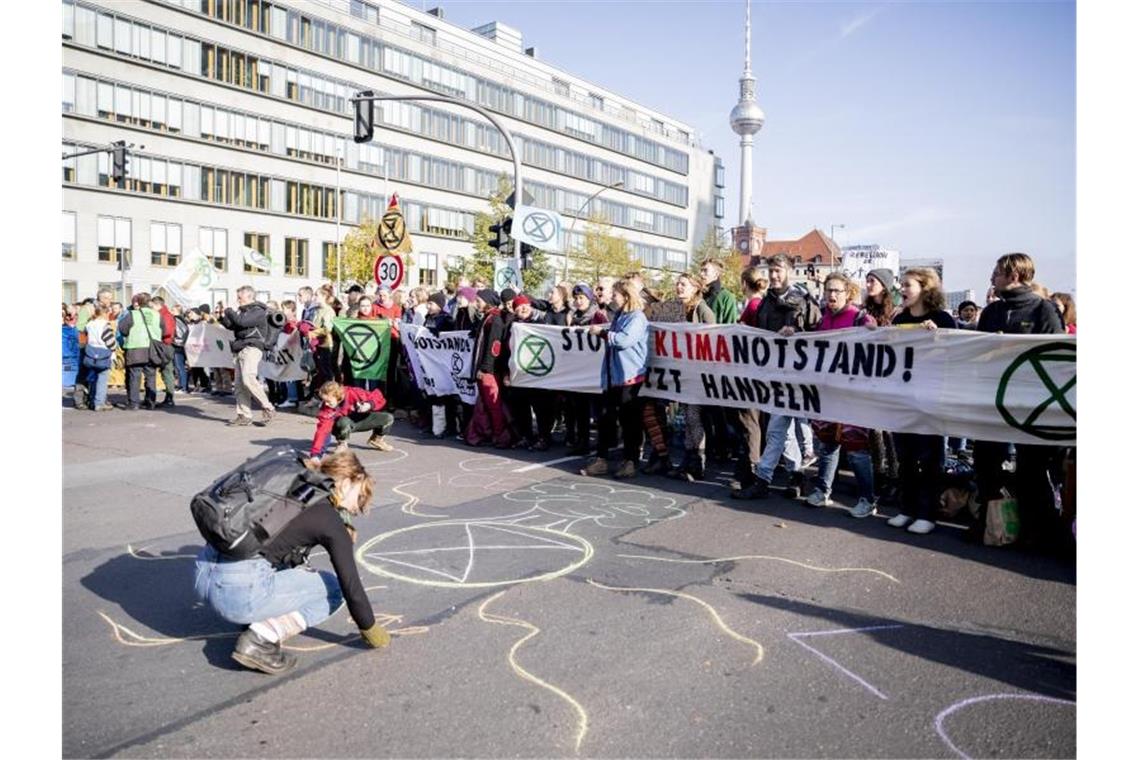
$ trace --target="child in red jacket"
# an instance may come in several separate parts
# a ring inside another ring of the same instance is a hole
[[[349,434],[358,431],[371,430],[372,434],[367,442],[368,446],[383,451],[393,451],[393,446],[383,439],[394,423],[394,416],[381,410],[387,402],[380,391],[343,386],[335,381],[328,381],[321,386],[319,394],[322,404],[317,416],[317,426],[310,450],[310,457],[319,457],[331,431],[337,441],[336,451],[347,450]]]

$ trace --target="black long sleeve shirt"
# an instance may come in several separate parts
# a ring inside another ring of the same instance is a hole
[[[263,555],[274,566],[282,565],[296,547],[308,548],[319,545],[327,551],[352,618],[361,630],[374,626],[375,618],[358,572],[353,554],[353,544],[346,527],[329,501],[324,500],[311,505],[289,523],[263,550]]]

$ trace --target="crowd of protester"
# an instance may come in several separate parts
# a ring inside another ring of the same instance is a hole
[[[1075,461],[1075,449],[1044,445],[1010,444],[880,430],[746,409],[670,403],[640,395],[647,368],[648,322],[656,321],[746,325],[786,335],[851,328],[955,329],[1007,334],[1076,333],[1076,308],[1069,293],[1050,293],[1037,283],[1031,257],[1015,252],[997,260],[984,308],[966,300],[950,315],[938,274],[932,269],[872,270],[862,283],[835,272],[808,284],[792,284],[793,263],[783,254],[741,273],[742,303],[722,283],[723,265],[715,259],[702,262],[697,274],[679,275],[670,294],[654,291],[637,271],[588,283],[559,282],[542,295],[493,290],[485,280],[459,280],[434,293],[423,287],[392,290],[354,285],[339,295],[330,284],[299,289],[296,300],[259,303],[248,285],[237,290],[237,304],[185,308],[146,293],[135,294],[126,310],[107,289],[80,304],[63,305],[64,323],[78,328],[85,358],[75,390],[75,406],[98,412],[173,407],[179,394],[235,395],[233,426],[253,425],[253,401],[258,403],[261,425],[271,424],[279,408],[308,413],[318,419],[311,454],[318,457],[333,440],[342,451],[353,430],[371,430],[368,446],[390,450],[384,437],[396,419],[403,419],[429,437],[457,439],[470,446],[546,451],[559,444],[571,455],[592,455],[580,473],[626,479],[656,475],[703,482],[708,461],[735,465],[731,497],[741,501],[764,499],[778,486],[810,508],[832,505],[836,473],[843,459],[854,476],[856,501],[848,510],[856,519],[874,515],[881,505],[897,508],[887,524],[917,534],[929,533],[944,514],[943,496],[948,474],[972,473],[970,489],[982,516],[973,515],[973,528],[980,531],[988,501],[1013,493],[1020,502],[1023,542],[1056,545],[1064,528],[1056,507],[1065,464]],[[510,387],[510,328],[515,322],[582,327],[606,345],[600,395]],[[471,378],[478,392],[475,404],[424,395],[413,382],[400,341],[408,323],[438,333],[467,330],[475,341]],[[392,343],[386,378],[356,379],[332,326],[337,317],[390,320]],[[189,368],[184,347],[189,329],[198,322],[215,322],[233,331],[234,369]],[[307,381],[265,382],[257,376],[262,356],[281,332],[302,334]],[[112,374],[122,370],[126,401],[112,406],[107,395]]]

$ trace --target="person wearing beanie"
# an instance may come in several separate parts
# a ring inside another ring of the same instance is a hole
[[[434,304],[438,307],[440,311],[444,310],[446,306],[446,297],[442,291],[438,291],[428,296],[428,304]],[[429,314],[439,313],[433,311],[429,305]]]
[[[584,296],[589,303],[595,303],[595,294],[589,284],[584,282],[580,282],[573,286],[571,296],[573,298],[580,295]]]
[[[486,288],[478,291],[476,301],[482,320],[476,330],[476,340],[472,367],[478,392],[476,404],[465,430],[464,439],[469,446],[478,446],[493,443],[496,448],[507,449],[513,447],[513,436],[506,419],[504,400],[501,392],[504,378],[496,373],[499,358],[505,351],[505,344],[509,334],[499,306],[499,296],[492,289]]]
[[[979,311],[977,304],[969,300],[965,300],[958,305],[956,322],[958,329],[969,330],[976,330]]]
[[[466,286],[458,289],[456,296],[454,310],[452,316],[454,320],[454,329],[467,331],[474,335],[480,324],[479,310],[476,305],[477,293],[473,287]]]
[[[506,387],[505,392],[506,404],[514,428],[531,451],[545,451],[550,448],[551,436],[558,407],[559,397],[556,391],[534,388]],[[525,294],[519,294],[513,300],[513,323],[534,324],[547,325],[547,313],[534,305],[534,299]]]
[[[514,289],[507,287],[502,290],[499,295],[502,309],[507,313],[511,313],[513,299],[518,295]]]
[[[530,306],[531,302],[530,298],[525,293],[512,297],[511,302],[511,308],[514,309],[521,305]]]
[[[878,326],[889,326],[896,312],[892,291],[895,284],[895,277],[891,269],[871,269],[866,278],[866,292],[863,307],[875,320]]]
[[[458,289],[457,295],[466,299],[470,303],[474,303],[477,293],[474,287],[466,286]]]

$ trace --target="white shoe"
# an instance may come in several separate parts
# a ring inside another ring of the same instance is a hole
[[[286,400],[277,406],[278,409],[295,408],[297,407],[297,401]]]
[[[923,519],[917,520],[907,528],[908,532],[919,534],[926,534],[931,532],[937,526],[933,522]]]
[[[913,519],[908,515],[900,513],[886,522],[890,527],[904,527]]]
[[[860,498],[856,505],[851,509],[850,514],[856,518],[863,518],[876,514],[876,505],[865,498]]]
[[[816,488],[805,500],[806,504],[813,507],[822,507],[831,505],[832,501],[827,494]]]

